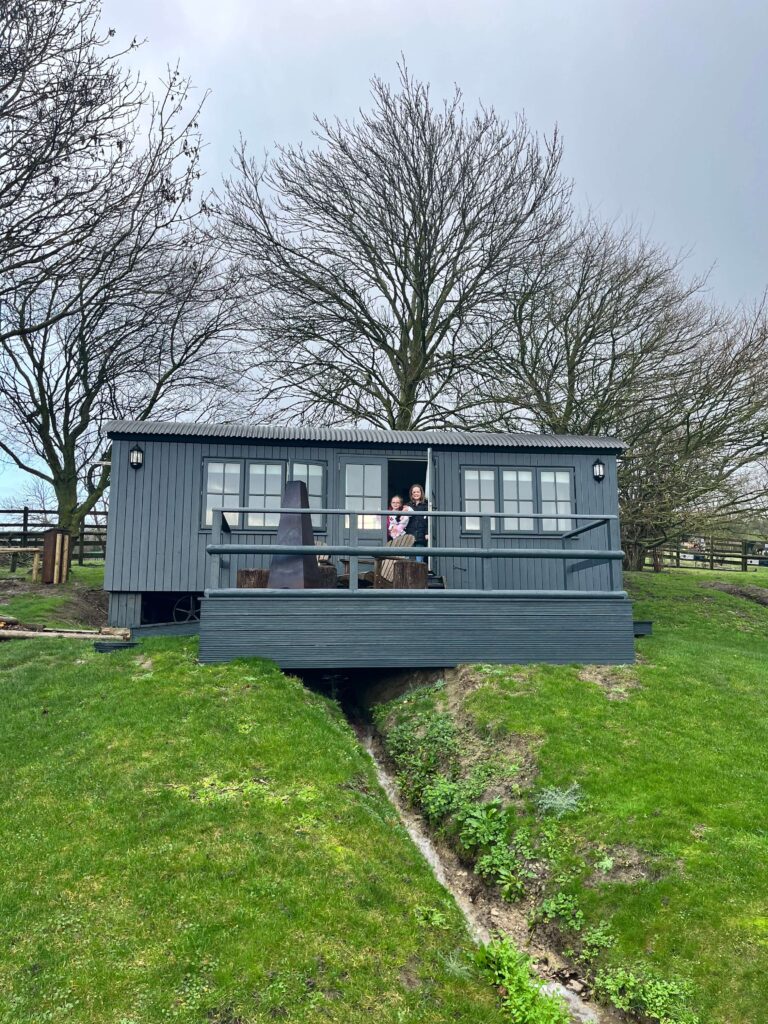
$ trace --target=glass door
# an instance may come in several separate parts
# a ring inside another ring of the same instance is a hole
[[[386,458],[366,457],[346,457],[340,461],[342,508],[363,511],[384,509],[386,505],[385,487],[387,476],[387,462]],[[378,515],[366,514],[358,516],[358,537],[367,540],[382,540],[385,528],[384,517]],[[349,540],[350,516],[344,516],[344,529],[345,539]]]

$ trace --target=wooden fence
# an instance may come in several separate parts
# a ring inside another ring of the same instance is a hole
[[[27,548],[42,545],[42,536],[44,532],[57,524],[56,514],[46,510],[26,507],[15,509],[0,509],[0,548]],[[81,566],[87,560],[104,560],[106,551],[107,512],[91,512],[86,515],[72,546],[72,560]],[[12,566],[15,570],[16,560],[11,552]]]
[[[739,539],[709,537],[705,538],[680,538],[647,552],[646,565],[662,568],[680,568],[739,571],[744,572],[754,571],[759,568],[768,566],[768,542]]]

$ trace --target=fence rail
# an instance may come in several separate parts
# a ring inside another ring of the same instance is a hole
[[[0,548],[25,548],[42,543],[42,536],[46,530],[58,525],[57,514],[48,510],[25,506],[21,508],[7,509],[0,509]],[[80,566],[87,560],[104,560],[106,552],[107,511],[87,513],[73,542],[73,557]],[[19,560],[11,553],[12,572]]]
[[[759,568],[768,566],[768,541],[711,537],[694,539],[685,537],[654,548],[646,555],[646,564],[651,565],[655,568],[718,569],[745,572],[754,571]]]

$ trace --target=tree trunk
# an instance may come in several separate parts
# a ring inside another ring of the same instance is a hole
[[[625,556],[624,565],[625,570],[632,571],[643,571],[646,555],[646,547],[640,543],[627,541],[624,545]]]

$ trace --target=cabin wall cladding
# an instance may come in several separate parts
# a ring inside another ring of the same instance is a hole
[[[112,438],[112,476],[105,587],[110,593],[110,621],[116,625],[138,625],[142,592],[202,593],[209,584],[206,550],[211,531],[202,526],[203,464],[206,459],[270,459],[286,463],[291,460],[323,463],[326,468],[326,505],[333,508],[345,504],[342,489],[343,459],[365,457],[416,460],[426,459],[426,443],[415,446],[264,441],[259,442],[138,435]],[[592,467],[599,449],[569,450],[558,446],[543,450],[477,448],[432,444],[434,505],[437,510],[461,510],[464,467],[563,468],[573,472],[575,514],[617,515],[616,455],[599,450],[607,472],[602,484],[593,480]],[[621,591],[621,565],[522,559],[489,559],[484,569],[482,559],[433,558],[433,569],[445,577],[448,589],[515,590]],[[493,547],[550,547],[616,549],[620,547],[618,522],[613,521],[566,541],[545,534],[534,536],[494,533]],[[480,534],[464,532],[462,518],[432,520],[435,546],[482,547]],[[231,556],[226,559],[219,586],[235,588],[237,569],[268,565],[268,556]],[[344,543],[342,516],[329,516],[325,530],[316,534],[317,542]],[[238,541],[269,544],[276,531],[237,531]],[[145,453],[141,469],[130,467],[128,452],[138,442]]]

